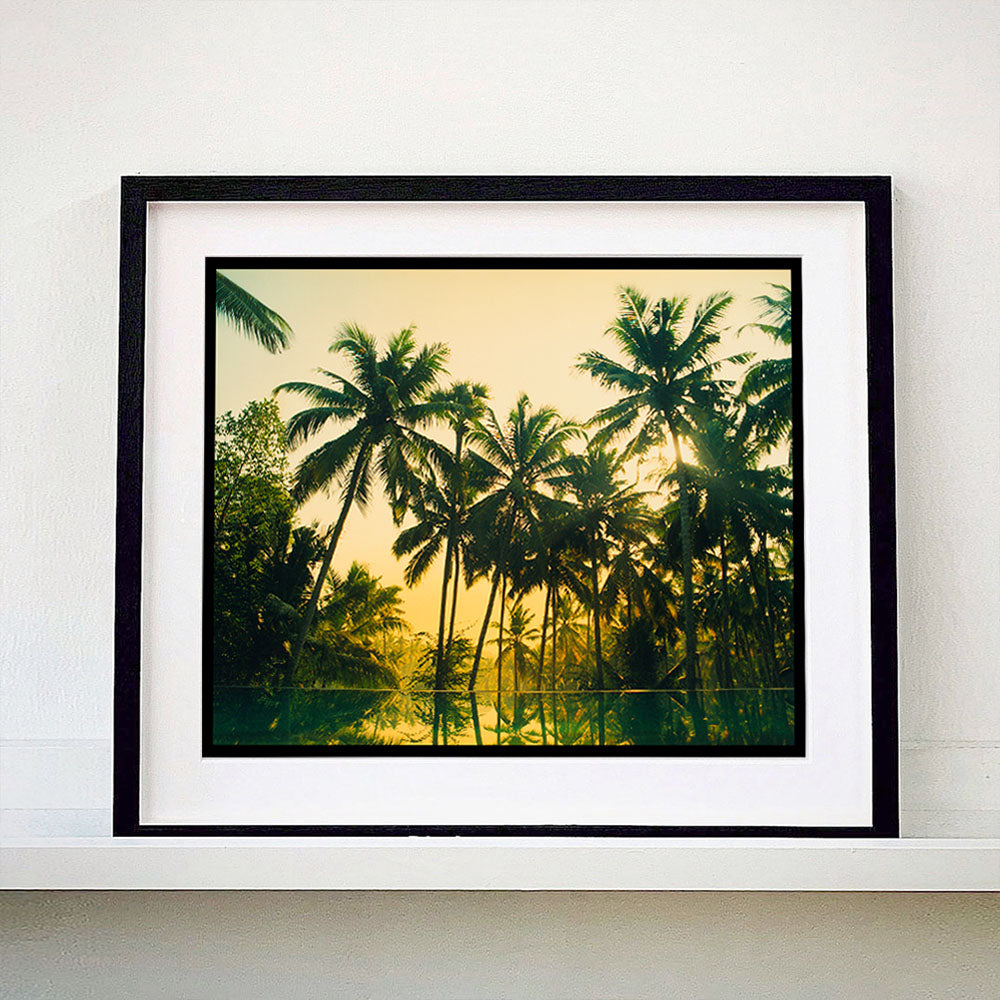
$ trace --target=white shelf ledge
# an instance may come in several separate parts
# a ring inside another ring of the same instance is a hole
[[[764,839],[602,840],[573,838],[539,841],[497,838],[255,838],[115,839],[103,837],[84,839],[43,838],[5,841],[0,848],[0,887],[16,889],[287,889],[780,890],[889,891],[1000,891],[1000,840],[770,840]]]

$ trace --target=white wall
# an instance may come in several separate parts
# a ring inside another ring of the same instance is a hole
[[[91,741],[73,747],[104,761],[111,727],[118,179],[122,173],[889,173],[895,177],[901,720],[904,832],[914,835],[1000,834],[1000,590],[998,584],[998,279],[997,6],[987,2],[884,2],[512,3],[439,2],[5,3],[3,20],[4,186],[2,294],[3,348],[4,587],[0,727],[10,761],[27,753],[24,741]],[[107,817],[104,772],[77,804]]]
[[[0,604],[0,752],[8,759],[47,743],[104,761],[111,728],[118,177],[127,173],[891,173],[896,182],[896,287],[901,715],[905,833],[980,836],[1000,832],[1000,623],[998,484],[998,7],[987,0],[916,2],[705,1],[686,3],[267,2],[3,3],[2,9],[3,195],[0,313],[2,328],[3,595]],[[106,822],[106,784],[82,794],[68,823]],[[763,907],[759,919],[802,940],[810,935]]]

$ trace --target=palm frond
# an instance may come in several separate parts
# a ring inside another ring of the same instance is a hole
[[[294,474],[293,496],[298,503],[302,503],[320,490],[328,487],[337,476],[343,473],[361,449],[369,447],[366,427],[358,425],[336,438],[319,446],[301,461]]]
[[[216,314],[225,318],[241,333],[255,340],[270,353],[276,353],[287,347],[293,334],[291,328],[284,318],[220,272],[216,270]]]

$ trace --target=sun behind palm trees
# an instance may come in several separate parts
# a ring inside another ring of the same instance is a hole
[[[689,304],[684,298],[660,299],[653,304],[634,288],[625,287],[620,290],[621,312],[607,331],[625,357],[619,362],[595,350],[583,353],[577,367],[588,372],[604,386],[621,394],[621,399],[597,412],[591,423],[601,428],[593,440],[603,444],[620,435],[632,435],[622,454],[627,456],[642,455],[669,436],[673,445],[678,476],[683,558],[686,684],[692,692],[699,684],[693,586],[693,564],[687,474],[680,443],[702,415],[712,412],[721,390],[730,388],[717,374],[724,363],[745,364],[748,355],[735,355],[726,359],[713,359],[713,351],[721,339],[719,323],[733,298],[725,292],[712,295],[698,306],[687,334],[682,334],[679,327]]]

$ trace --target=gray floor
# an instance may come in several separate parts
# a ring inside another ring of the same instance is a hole
[[[234,893],[216,892],[0,893],[0,994],[5,998],[226,1000],[322,998],[641,997],[901,997],[996,997],[1000,988],[1000,894],[500,893]]]

